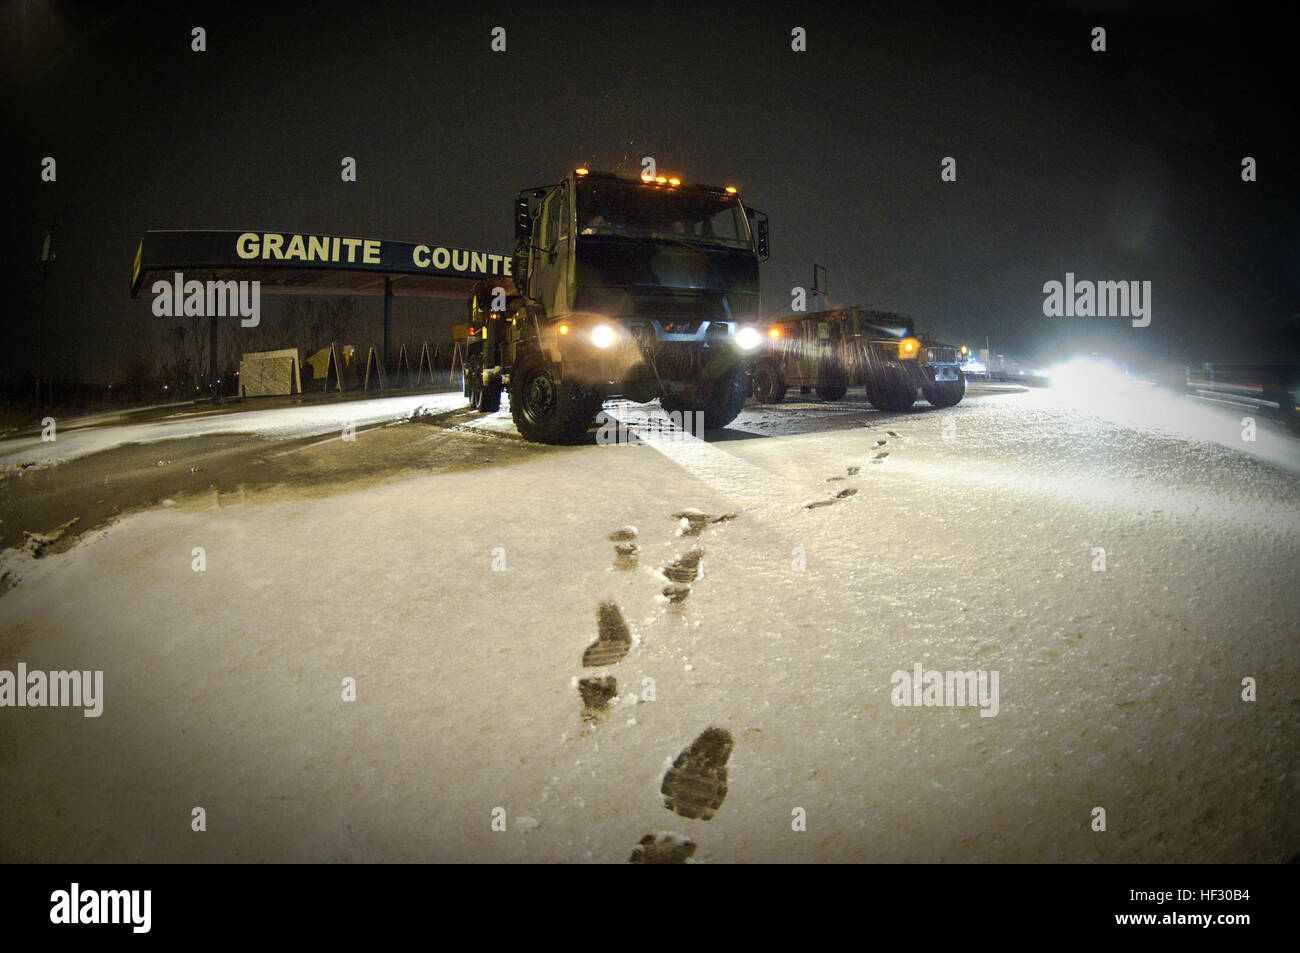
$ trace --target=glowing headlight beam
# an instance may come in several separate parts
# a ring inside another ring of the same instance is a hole
[[[743,327],[737,332],[736,339],[737,346],[744,350],[752,350],[758,346],[762,341],[762,337],[758,331],[752,327]]]
[[[609,347],[615,341],[615,334],[613,329],[607,325],[602,324],[593,328],[590,333],[591,341],[596,347],[603,348]]]

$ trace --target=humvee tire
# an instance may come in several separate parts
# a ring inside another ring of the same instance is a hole
[[[922,392],[927,401],[935,408],[944,408],[956,405],[963,399],[966,389],[966,380],[964,374],[959,368],[957,372],[959,378],[955,381],[928,381],[922,385]]]
[[[753,385],[753,394],[758,403],[769,404],[774,404],[782,402],[787,388],[776,365],[770,361],[760,361],[755,366],[752,379]]]
[[[847,391],[847,387],[843,385],[818,385],[816,389],[817,396],[823,400],[832,402],[841,400],[845,395]]]
[[[519,433],[530,442],[553,444],[578,442],[593,424],[601,405],[600,396],[571,379],[561,380],[555,365],[546,361],[538,351],[530,350],[514,367],[511,374],[510,399],[512,416]]]
[[[917,387],[904,368],[886,366],[876,369],[868,378],[866,383],[867,397],[871,404],[881,411],[890,412],[900,412],[908,410],[915,402]]]
[[[667,395],[661,398],[661,406],[665,412],[686,414],[702,411],[704,415],[704,424],[706,431],[723,428],[737,417],[743,408],[747,393],[747,387],[743,364],[738,364],[713,381],[708,398],[702,405],[673,395]]]

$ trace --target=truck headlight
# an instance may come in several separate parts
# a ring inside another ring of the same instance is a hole
[[[762,341],[762,337],[758,331],[752,327],[747,326],[741,328],[736,335],[736,343],[739,348],[747,351],[752,350],[758,346]]]
[[[613,329],[607,325],[602,324],[594,327],[590,333],[591,341],[596,347],[603,348],[609,347],[615,341],[615,333]]]

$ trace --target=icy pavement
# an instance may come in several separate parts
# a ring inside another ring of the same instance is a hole
[[[0,470],[23,464],[46,466],[131,443],[144,443],[217,434],[250,434],[279,439],[313,436],[342,430],[347,424],[359,428],[407,418],[421,406],[435,412],[464,406],[467,402],[459,392],[354,400],[344,400],[298,406],[196,414],[192,410],[149,422],[109,427],[98,426],[97,419],[110,420],[111,414],[68,422],[82,429],[58,428],[54,442],[44,442],[40,436],[16,438],[0,441]]]
[[[318,499],[160,510],[129,518],[70,551],[35,562],[0,604],[0,668],[104,670],[103,716],[40,708],[0,710],[0,759],[8,807],[0,816],[0,860],[625,861],[636,852],[699,861],[1284,861],[1300,850],[1295,764],[1300,644],[1298,477],[1228,446],[1087,415],[1033,395],[1008,395],[939,412],[863,417],[819,432],[656,446],[588,446],[507,467],[420,477]],[[922,670],[998,673],[998,708],[896,705],[895,673]],[[207,831],[190,830],[193,807],[206,809]],[[1258,701],[1241,700],[1244,678],[1257,680]]]

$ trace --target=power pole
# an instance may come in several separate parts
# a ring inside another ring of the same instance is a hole
[[[36,395],[38,408],[42,406],[41,387],[44,374],[43,360],[44,340],[44,322],[46,306],[49,267],[56,257],[54,245],[54,234],[59,225],[58,219],[54,216],[49,230],[45,234],[41,252],[42,270],[41,301],[38,316],[38,350],[36,374]]]

